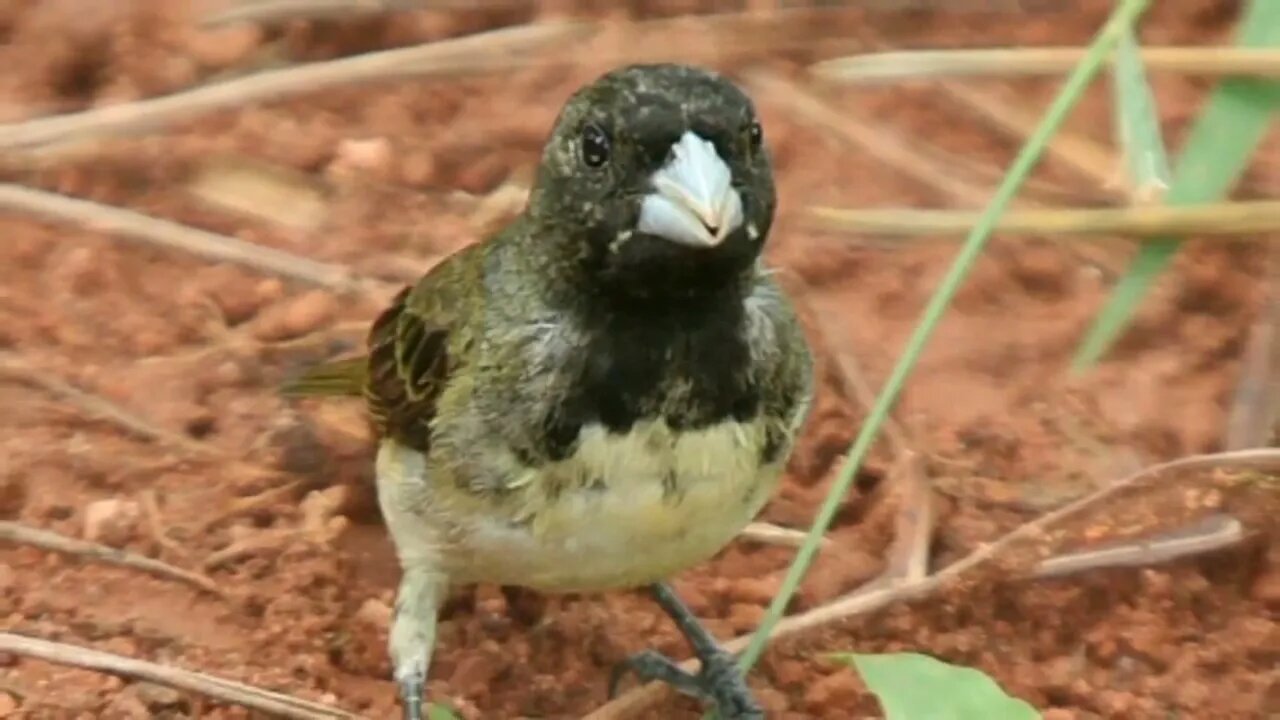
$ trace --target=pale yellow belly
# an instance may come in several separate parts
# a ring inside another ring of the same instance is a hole
[[[584,430],[575,456],[522,481],[533,494],[548,480],[562,481],[567,489],[547,504],[530,504],[538,510],[522,525],[477,518],[471,525],[468,543],[476,565],[489,577],[473,579],[528,586],[547,591],[582,591],[636,586],[661,580],[712,557],[758,514],[776,485],[782,464],[759,465],[763,428],[755,424],[726,423],[676,437],[660,422],[640,425],[628,435],[611,435],[595,427]]]

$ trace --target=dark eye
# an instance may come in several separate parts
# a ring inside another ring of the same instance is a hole
[[[754,151],[761,147],[763,139],[763,131],[759,122],[752,121],[747,129],[747,136],[750,148]]]
[[[608,135],[599,125],[593,123],[584,126],[580,140],[582,159],[587,166],[594,168],[599,168],[608,162],[611,152],[610,141]]]

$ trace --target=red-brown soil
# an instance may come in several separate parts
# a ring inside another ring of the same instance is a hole
[[[371,447],[356,402],[290,404],[273,393],[288,372],[356,344],[379,305],[128,241],[86,227],[0,213],[0,348],[43,374],[107,398],[164,430],[217,449],[211,458],[135,437],[26,381],[0,378],[0,509],[3,518],[116,545],[211,575],[229,596],[220,600],[174,582],[20,546],[0,547],[0,613],[4,629],[195,669],[335,704],[369,717],[392,717],[395,705],[383,643],[397,567],[369,496]],[[936,484],[942,514],[933,552],[937,568],[1043,512],[1151,462],[1220,448],[1244,347],[1262,299],[1264,255],[1254,243],[1193,240],[1149,299],[1131,331],[1095,373],[1069,381],[1066,362],[1133,245],[1002,236],[996,239],[944,320],[896,413]],[[563,97],[606,67],[583,52],[571,63],[331,88],[38,156],[0,159],[3,179],[120,206],[403,281],[495,224],[482,199],[509,178],[525,178]],[[981,668],[1055,718],[1280,718],[1280,571],[1274,486],[1201,474],[1100,507],[1065,534],[1094,541],[1176,522],[1194,510],[1221,506],[1241,514],[1251,537],[1242,547],[1151,569],[1113,569],[1044,582],[1003,582],[1001,572],[980,573],[946,592],[821,629],[772,648],[751,680],[774,718],[876,717],[876,704],[852,671],[823,660],[825,651],[917,650]],[[761,94],[760,102],[785,208],[770,256],[803,285],[809,326],[825,328],[822,394],[787,481],[763,519],[807,528],[864,413],[838,382],[833,351],[855,357],[878,389],[957,246],[952,240],[877,243],[815,232],[798,219],[805,204],[934,207],[955,204]],[[400,13],[384,18],[200,30],[195,20],[214,3],[0,0],[0,122],[145,98],[285,63],[326,59],[533,21],[539,8]],[[644,646],[684,656],[676,631],[641,594],[548,598],[484,587],[460,589],[444,615],[430,689],[469,718],[577,718],[603,702],[609,667]],[[826,40],[872,33],[899,47],[1082,43],[1100,24],[1110,3],[1096,1],[1011,11],[1013,3],[877,4],[878,11],[826,11],[809,29]],[[94,673],[6,655],[0,658],[0,716],[31,718],[249,717],[243,710]],[[957,157],[956,178],[992,183],[977,167],[1004,168],[1018,145],[923,84],[823,91],[834,107],[878,120],[915,145],[931,144]],[[834,549],[821,555],[792,610],[814,607],[876,576],[893,530],[889,448],[881,443],[830,531]],[[214,158],[251,158],[302,173],[322,184],[327,202],[319,226],[292,226],[201,203],[185,183]],[[675,583],[721,638],[753,630],[794,552],[740,541]],[[1235,2],[1158,3],[1143,32],[1148,43],[1207,43],[1229,39]],[[1212,83],[1158,74],[1155,82],[1167,133],[1175,148]],[[1067,124],[1071,132],[1110,142],[1105,82]],[[1261,195],[1280,186],[1280,149],[1272,138],[1239,193]],[[794,45],[745,58],[787,77],[821,55]],[[1106,195],[1050,160],[1036,175],[1084,199]],[[1014,97],[1031,112],[1045,107],[1057,80],[1019,80]],[[293,480],[297,485],[259,507],[237,512],[237,500]],[[633,16],[659,16],[717,3],[649,2]],[[667,700],[650,718],[695,717],[693,704]],[[556,12],[581,14],[591,3],[559,3]]]

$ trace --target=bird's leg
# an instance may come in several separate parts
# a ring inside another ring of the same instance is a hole
[[[642,680],[664,682],[679,691],[699,698],[715,706],[719,720],[762,720],[765,714],[751,694],[742,674],[738,669],[734,656],[723,649],[700,623],[666,583],[656,583],[650,588],[655,600],[672,619],[690,644],[701,663],[699,671],[695,674],[685,671],[668,658],[652,650],[640,652],[630,657],[615,669],[610,684],[610,695],[614,694],[623,675],[629,670]]]
[[[422,455],[385,441],[379,448],[376,467],[379,504],[403,571],[397,594],[389,635],[388,648],[402,706],[404,720],[422,720],[424,707],[424,686],[434,645],[438,611],[447,591],[448,577],[440,570],[436,539],[416,511],[420,507],[427,481]]]
[[[389,636],[388,648],[402,706],[404,720],[421,720],[423,716],[425,682],[434,644],[438,609],[445,590],[445,579],[429,567],[406,566],[398,591]]]

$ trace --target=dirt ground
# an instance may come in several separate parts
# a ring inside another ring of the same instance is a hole
[[[358,403],[287,403],[272,391],[289,372],[357,344],[380,299],[353,300],[277,277],[120,239],[96,228],[0,212],[0,401],[0,508],[3,518],[113,545],[209,575],[227,595],[220,598],[178,582],[15,544],[0,545],[0,623],[3,629],[208,672],[385,719],[396,706],[383,644],[398,568],[369,496],[371,447]],[[934,484],[941,515],[932,553],[936,569],[1046,511],[1154,461],[1220,449],[1247,339],[1262,302],[1266,253],[1250,242],[1192,241],[1101,368],[1075,381],[1066,376],[1068,357],[1134,247],[1117,239],[1088,242],[1002,236],[995,241],[941,326],[896,415]],[[606,53],[577,52],[571,62],[335,87],[211,114],[153,131],[0,160],[0,179],[121,206],[401,282],[502,222],[506,183],[526,179],[546,130],[568,92],[607,68]],[[772,718],[877,717],[876,704],[852,671],[823,658],[827,651],[917,650],[982,669],[1053,718],[1280,718],[1280,558],[1275,491],[1234,473],[1190,473],[1096,509],[1037,546],[1101,543],[1225,507],[1247,524],[1248,540],[1232,549],[1152,568],[1098,570],[1049,581],[1014,581],[1006,564],[917,601],[842,621],[775,645],[751,679]],[[802,292],[808,326],[823,348],[821,397],[784,485],[762,519],[806,529],[863,414],[838,359],[856,358],[870,387],[879,388],[957,246],[951,238],[912,243],[822,234],[800,219],[805,205],[946,207],[960,204],[799,115],[780,95],[756,93],[775,158],[783,210],[769,253]],[[0,123],[121,103],[294,62],[323,60],[528,22],[554,13],[587,15],[592,3],[507,4],[494,10],[409,11],[369,18],[199,28],[214,2],[0,0]],[[459,589],[445,611],[429,690],[468,718],[577,718],[604,702],[609,668],[644,646],[686,656],[675,629],[642,594],[548,597],[482,587]],[[1082,43],[1100,24],[1110,2],[1032,3],[1020,14],[1007,3],[876,3],[874,11],[825,10],[791,31],[791,42],[708,61],[727,69],[757,68],[798,81],[804,64],[833,54],[841,41],[872,36],[898,47]],[[0,718],[249,718],[243,709],[91,672],[0,654]],[[925,83],[820,91],[835,110],[877,120],[916,146],[931,145],[972,188],[989,188],[1018,145]],[[814,608],[876,577],[894,530],[893,449],[882,442],[838,515],[830,540],[791,610]],[[795,551],[741,540],[674,582],[720,638],[754,630]],[[250,161],[270,164],[323,202],[280,200],[264,215],[237,211],[196,193],[207,172]],[[1207,43],[1229,39],[1235,2],[1158,3],[1143,31],[1147,43]],[[1156,87],[1168,137],[1178,143],[1211,82],[1156,74]],[[104,397],[168,435],[148,440],[88,412],[49,381]],[[1237,194],[1258,197],[1280,189],[1280,146],[1273,136]],[[1067,124],[1070,131],[1109,143],[1105,83]],[[1108,194],[1051,159],[1036,178],[1086,203]],[[1054,79],[1029,79],[1007,86],[1021,106],[1038,113],[1057,87]],[[651,19],[717,3],[641,2],[610,14]],[[667,699],[648,718],[697,717],[693,704]],[[632,47],[620,32],[612,49],[681,57],[679,46]]]

